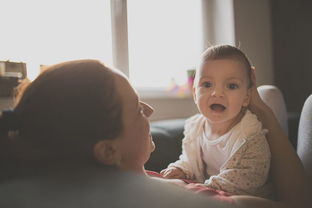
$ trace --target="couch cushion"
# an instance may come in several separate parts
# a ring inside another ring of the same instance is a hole
[[[158,172],[163,169],[166,168],[169,163],[176,161],[181,153],[182,142],[183,134],[185,119],[174,119],[170,120],[166,120],[151,122],[151,132],[156,146],[155,150],[151,155],[151,157],[144,167],[148,170],[152,170]]]
[[[298,139],[297,152],[308,174],[311,181],[312,181],[312,127],[312,95],[310,95],[306,100],[302,109],[299,126],[298,135]]]

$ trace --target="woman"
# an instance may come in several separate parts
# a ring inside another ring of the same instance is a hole
[[[60,163],[75,165],[87,164],[96,162],[100,164],[115,165],[122,169],[133,170],[137,172],[144,173],[143,165],[149,158],[150,153],[154,150],[154,144],[150,134],[148,118],[154,110],[145,103],[140,102],[137,95],[124,76],[116,71],[110,70],[97,61],[86,60],[63,63],[52,66],[30,84],[22,95],[14,110],[14,116],[19,119],[12,128],[18,129],[19,136],[14,141],[11,146],[13,152],[19,152],[19,154],[12,154],[15,160],[21,164],[40,166],[51,163],[56,164]]]
[[[2,115],[0,121],[0,130],[2,134],[2,162],[10,161],[6,164],[12,175],[14,170],[33,169],[39,169],[44,171],[53,167],[60,171],[87,166],[109,166],[124,170],[145,174],[144,163],[149,159],[150,153],[155,149],[150,132],[148,118],[153,112],[152,108],[139,100],[138,96],[125,77],[119,72],[109,69],[98,61],[90,60],[81,60],[62,63],[52,66],[29,85],[21,97],[13,112],[7,112]],[[255,87],[250,108],[258,115],[262,115],[261,118],[265,125],[271,132],[268,136],[273,158],[272,163],[272,172],[280,202],[275,202],[259,198],[246,196],[233,196],[229,198],[239,207],[289,207],[301,205],[304,207],[309,200],[304,196],[309,193],[305,188],[304,171],[298,158],[290,146],[287,138],[282,132],[272,112],[261,100]],[[292,177],[297,178],[298,184],[295,188],[284,175],[285,170]],[[220,206],[212,201],[208,201],[212,207]],[[11,138],[4,139],[9,133]],[[282,158],[288,157],[287,163]],[[183,185],[182,181],[177,184]],[[166,186],[161,189],[165,191]],[[163,180],[167,182],[172,180]]]

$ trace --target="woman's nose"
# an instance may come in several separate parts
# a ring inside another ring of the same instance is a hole
[[[154,111],[154,110],[151,106],[144,102],[140,102],[143,108],[144,115],[147,117],[150,117]]]

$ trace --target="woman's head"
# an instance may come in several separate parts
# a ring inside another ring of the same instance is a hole
[[[102,155],[96,152],[107,146],[95,145],[104,141],[108,144],[122,140],[120,143],[123,143],[126,137],[124,134],[126,128],[125,117],[128,109],[124,108],[132,103],[126,103],[122,93],[132,93],[136,95],[131,86],[124,88],[124,92],[120,90],[120,79],[129,84],[127,80],[120,74],[108,68],[98,61],[92,60],[79,60],[59,64],[51,66],[27,87],[14,111],[20,121],[19,136],[14,143],[17,149],[19,156],[30,161],[44,162],[46,161],[58,163],[59,161],[67,162],[88,163],[97,160],[106,164],[115,165],[120,162],[103,160]],[[116,151],[121,152],[118,148]]]
[[[102,148],[102,151],[95,151],[96,152],[101,154],[106,153],[116,153],[108,155],[111,157],[104,156],[98,158],[105,160],[102,162],[108,164],[111,163],[119,165],[118,166],[123,169],[132,170],[143,172],[143,166],[149,158],[151,152],[154,150],[155,146],[152,140],[149,124],[148,117],[153,113],[153,109],[148,105],[140,101],[136,92],[131,86],[126,78],[117,73],[115,75],[115,80],[117,91],[120,97],[122,105],[122,111],[123,129],[121,134],[114,140],[99,142],[96,147],[108,146],[110,148]]]

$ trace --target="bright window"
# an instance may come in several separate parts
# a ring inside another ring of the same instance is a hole
[[[109,65],[113,65],[113,59],[118,62],[123,62],[123,56],[112,51],[117,49],[112,48],[111,11],[111,3],[115,1],[104,0],[1,0],[0,23],[1,27],[0,40],[0,60],[8,60],[27,63],[28,75],[32,80],[39,74],[39,65],[48,65],[68,60],[89,58],[98,59]],[[202,48],[201,15],[201,0],[115,0],[127,4],[127,15],[117,7],[112,9],[114,18],[125,17],[128,25],[120,25],[118,21],[118,27],[127,27],[128,31],[125,44],[124,51],[128,50],[129,65],[128,65],[130,81],[138,88],[166,88],[173,81],[181,86],[187,82],[187,70],[194,68]],[[121,43],[118,39],[122,30],[113,33],[115,40]]]
[[[187,70],[194,68],[202,50],[201,21],[201,17],[200,0],[127,0],[128,24],[129,63],[129,73],[130,79],[136,87],[149,87],[164,88],[168,86],[172,80],[181,85],[187,82]]]
[[[39,65],[47,65],[67,60],[91,58],[94,59],[99,59],[111,66],[112,61],[110,1],[106,0],[90,0],[86,1],[78,0],[1,0],[0,23],[1,27],[0,40],[0,60],[6,60],[26,62],[29,76],[32,80],[39,72]]]

